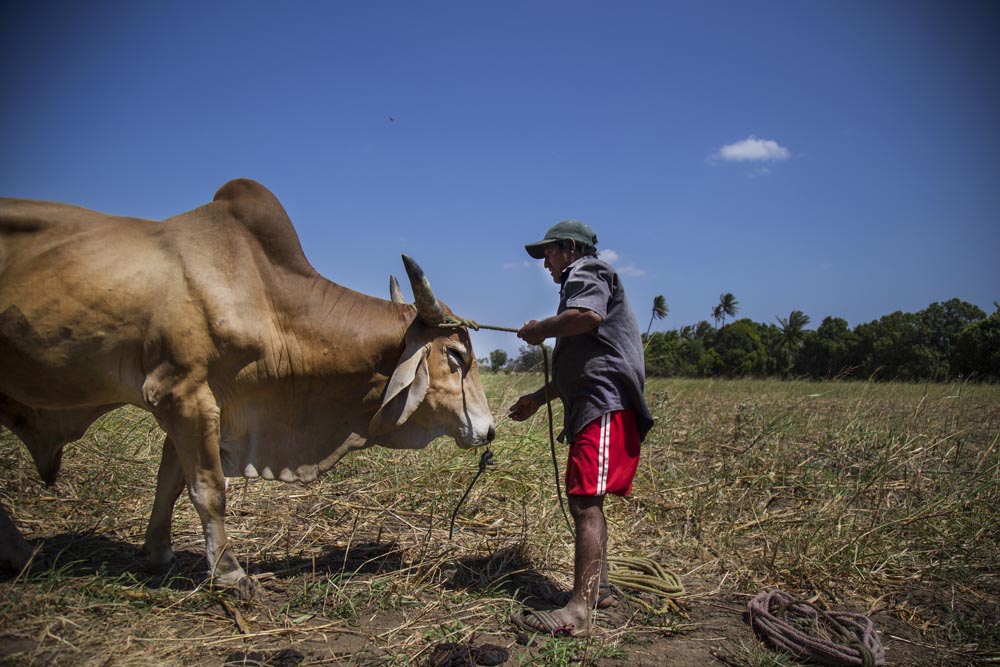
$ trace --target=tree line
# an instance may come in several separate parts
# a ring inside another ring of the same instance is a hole
[[[936,302],[916,313],[898,311],[851,329],[843,318],[828,316],[814,329],[808,328],[810,317],[795,309],[786,317],[776,317],[774,323],[760,323],[747,319],[735,319],[739,302],[728,292],[712,310],[714,325],[706,320],[694,325],[650,333],[653,321],[666,318],[670,310],[663,296],[656,296],[643,342],[647,375],[670,377],[767,377],[827,379],[842,378],[914,381],[966,380],[1000,382],[1000,303],[994,302],[995,312],[988,315],[979,307],[956,298],[942,303]],[[516,372],[541,369],[541,350],[536,346],[524,346],[513,360],[503,350],[496,350],[480,362],[491,370]]]

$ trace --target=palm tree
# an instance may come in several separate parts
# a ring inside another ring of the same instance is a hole
[[[783,335],[783,340],[785,345],[790,348],[795,348],[802,342],[804,329],[810,322],[810,318],[801,311],[793,309],[788,318],[777,318]]]
[[[713,308],[713,315],[717,324],[718,329],[720,319],[723,326],[725,325],[725,319],[727,316],[732,317],[738,312],[738,302],[732,293],[725,293],[720,296],[720,302],[717,306]]]
[[[648,339],[652,324],[654,320],[664,319],[669,314],[669,307],[663,295],[657,295],[653,301],[652,312],[645,336]]]
[[[779,344],[780,349],[784,350],[785,364],[786,369],[790,368],[792,364],[792,357],[794,353],[802,343],[804,335],[805,326],[809,324],[810,318],[801,311],[797,310],[793,310],[787,318],[776,317],[779,323],[782,334]]]

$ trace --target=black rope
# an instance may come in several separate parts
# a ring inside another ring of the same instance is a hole
[[[551,403],[548,394],[548,389],[550,377],[548,351],[543,344],[541,345],[545,378],[544,383],[545,399],[548,416],[548,425],[551,455],[555,477],[555,484],[557,491],[557,495],[564,519],[571,535],[575,536],[575,532],[569,519],[563,499],[559,467],[557,459],[553,426],[553,417]]]
[[[449,541],[453,536],[454,526],[458,512],[476,482],[489,465],[494,465],[494,458],[493,453],[488,447],[480,457],[478,471],[470,483],[465,492],[456,506],[451,517],[449,533]]]
[[[570,533],[575,537],[575,533],[564,503],[559,468],[556,454],[552,407],[547,393],[550,377],[548,351],[543,344],[539,344],[542,350],[545,380],[545,399],[548,416],[548,427],[551,453],[558,499],[563,516]],[[474,330],[487,329],[505,332],[517,333],[520,329],[478,323],[474,320],[448,316],[436,326],[442,328],[451,329],[463,327]],[[493,465],[493,454],[488,448],[480,459],[479,470],[466,490],[453,512],[448,539],[452,539],[455,520],[459,510],[475,483],[488,465]]]

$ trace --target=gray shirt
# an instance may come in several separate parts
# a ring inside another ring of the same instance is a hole
[[[625,409],[634,410],[641,440],[654,423],[644,398],[644,358],[638,324],[617,274],[609,264],[595,257],[582,257],[563,270],[558,314],[570,308],[588,309],[602,316],[603,322],[586,334],[556,339],[553,357],[553,379],[564,405],[564,430],[560,438],[567,437],[572,442],[580,431],[590,422],[608,412]]]

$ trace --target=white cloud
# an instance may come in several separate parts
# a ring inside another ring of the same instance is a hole
[[[620,266],[616,264],[621,258],[619,253],[610,249],[599,250],[599,258],[611,264],[615,265],[616,270],[620,275],[636,277],[645,275],[646,271],[633,265],[624,265]]]
[[[746,139],[724,146],[711,156],[710,161],[721,160],[731,162],[787,160],[791,155],[791,151],[772,140],[757,139],[753,134]]]
[[[537,261],[522,260],[518,261],[505,262],[503,265],[503,270],[514,270],[529,269],[534,266],[542,266]]]
[[[609,249],[603,249],[599,251],[600,259],[614,265],[616,270],[620,275],[634,277],[638,277],[646,275],[647,271],[631,264],[621,265],[617,265],[621,259],[621,255],[616,251]],[[521,260],[520,262],[512,261],[506,262],[502,265],[504,270],[511,270],[536,269],[546,282],[550,281],[551,277],[549,271],[545,267],[543,262],[535,260]]]
[[[633,265],[624,265],[626,266],[616,267],[617,272],[622,275],[634,277],[638,277],[646,275],[646,271]]]

